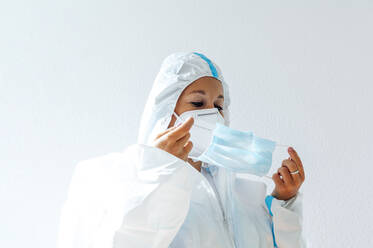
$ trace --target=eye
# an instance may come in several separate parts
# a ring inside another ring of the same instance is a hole
[[[203,102],[189,102],[196,107],[202,107],[203,106]]]
[[[220,106],[216,105],[213,106],[215,107],[220,111],[224,109]]]

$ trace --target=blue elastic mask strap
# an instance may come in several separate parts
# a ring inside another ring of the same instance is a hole
[[[218,74],[216,69],[214,65],[213,64],[210,59],[209,59],[205,56],[202,54],[194,52],[196,53],[193,53],[199,56],[208,63],[209,66],[212,74],[214,76],[212,77],[218,78]]]
[[[273,216],[273,214],[271,210],[272,202],[272,200],[275,198],[271,195],[268,195],[265,199],[265,203],[268,209],[270,215]],[[272,234],[274,245],[275,248],[277,248],[278,247],[276,242],[275,238],[273,222],[272,220],[271,225]]]

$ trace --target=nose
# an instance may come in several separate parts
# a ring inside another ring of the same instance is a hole
[[[205,107],[206,109],[215,108],[214,103],[212,102],[210,102],[207,104],[206,105]]]

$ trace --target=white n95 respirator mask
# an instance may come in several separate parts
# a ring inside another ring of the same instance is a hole
[[[174,112],[176,119],[175,126],[186,121],[190,117],[194,117],[194,123],[190,130],[191,135],[190,139],[193,144],[192,149],[188,157],[194,161],[198,160],[197,158],[204,152],[206,151],[212,140],[212,135],[217,123],[224,124],[224,119],[217,108],[212,108],[210,109],[206,109],[187,111],[183,113],[179,116]]]

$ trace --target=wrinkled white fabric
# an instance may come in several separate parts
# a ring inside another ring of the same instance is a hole
[[[271,209],[274,216],[270,215],[265,203],[266,191],[266,184],[212,165],[204,164],[201,173],[184,161],[162,150],[149,145],[153,135],[167,128],[177,100],[183,89],[199,77],[212,75],[209,65],[203,59],[192,53],[178,53],[167,57],[157,77],[147,102],[140,126],[138,143],[127,148],[122,152],[112,153],[80,162],[76,167],[69,188],[68,196],[61,210],[60,224],[57,244],[57,248],[102,248],[106,247],[121,248],[127,247],[136,248],[205,248],[209,247],[220,248],[245,248],[250,247],[265,248],[274,247],[271,226],[273,222],[276,241],[279,248],[306,247],[302,232],[302,193],[298,192],[296,196],[287,201],[273,200]],[[228,115],[229,97],[228,89],[221,75],[221,71],[217,69],[220,80],[223,84],[225,100],[225,122],[229,125]]]

